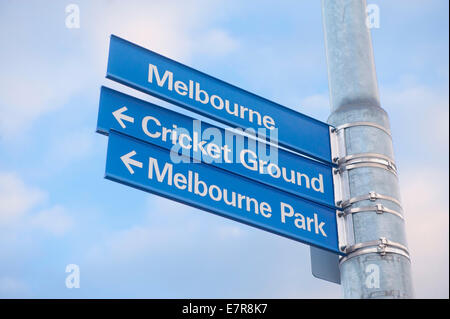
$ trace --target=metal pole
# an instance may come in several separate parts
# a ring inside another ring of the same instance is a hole
[[[345,298],[412,298],[411,265],[406,241],[404,220],[400,199],[398,178],[394,158],[388,115],[381,107],[375,70],[370,31],[366,24],[366,0],[322,0],[322,9],[328,70],[330,97],[332,112],[327,121],[336,128],[340,141],[339,169],[337,173],[344,182],[344,197],[341,203],[345,209],[342,218],[351,225],[348,238],[349,243],[344,248],[348,255],[340,260],[341,281]]]

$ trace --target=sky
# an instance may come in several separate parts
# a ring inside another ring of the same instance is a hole
[[[107,137],[95,133],[100,87],[104,85],[187,114],[182,110],[144,94],[105,79],[109,36],[114,34],[240,87],[325,122],[330,110],[320,1],[264,1],[129,1],[109,0],[87,1],[23,1],[1,0],[0,8],[0,194],[0,298],[342,298],[341,286],[314,278],[311,274],[309,246],[104,179]],[[449,298],[449,170],[449,42],[448,0],[381,0],[367,2],[379,5],[379,28],[371,29],[382,108],[390,115],[396,162],[398,167],[412,267],[415,296],[421,298]],[[66,265],[77,264],[80,272],[80,288],[67,289]],[[74,3],[79,10],[79,28],[68,28],[66,7]]]

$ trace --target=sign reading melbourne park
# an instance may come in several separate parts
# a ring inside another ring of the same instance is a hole
[[[337,237],[336,211],[331,208],[316,205],[312,202],[279,190],[249,180],[207,164],[201,163],[194,164],[184,163],[173,164],[169,151],[155,145],[149,144],[115,132],[111,131],[109,137],[106,171],[106,178],[147,191],[247,224],[290,238],[339,253]]]

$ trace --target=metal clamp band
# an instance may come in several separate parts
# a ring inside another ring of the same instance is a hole
[[[393,253],[401,255],[410,259],[409,252],[407,247],[403,245],[389,240],[383,237],[378,240],[360,243],[345,248],[345,251],[348,255],[344,257],[340,260],[341,263],[350,258],[365,254],[376,253],[381,254],[379,255],[384,256],[388,253]]]
[[[399,243],[394,242],[389,240],[384,237],[380,237],[380,239],[372,241],[359,243],[356,244],[348,247],[346,247],[345,252],[347,253],[351,253],[362,248],[371,247],[376,246],[381,248],[386,247],[393,247],[404,250],[409,256],[409,253],[407,247]]]
[[[364,163],[360,164],[350,164],[343,167],[337,170],[339,173],[345,170],[349,170],[357,168],[372,167],[380,168],[385,169],[391,172],[396,176],[398,176],[397,175],[396,171],[384,165],[375,163]]]
[[[348,128],[358,126],[368,126],[377,128],[381,130],[387,134],[388,136],[392,138],[391,133],[389,130],[382,126],[378,124],[371,122],[354,122],[352,123],[347,123],[339,126],[335,128],[336,130],[337,131]]]
[[[340,259],[339,263],[342,263],[349,259],[362,255],[367,254],[379,253],[379,251],[378,247],[367,247],[369,248],[364,248],[349,254],[345,256]],[[384,249],[384,254],[383,256],[387,254],[397,254],[405,257],[409,260],[410,260],[410,256],[402,250],[397,248],[391,247],[387,247],[385,248]]]
[[[373,167],[382,168],[387,170],[393,173],[397,176],[397,172],[395,163],[390,158],[386,156],[381,154],[371,153],[363,153],[357,154],[350,155],[338,160],[339,167],[336,172],[342,173],[343,171],[363,167]]]
[[[348,155],[338,160],[338,164],[341,165],[348,163],[353,163],[358,161],[355,160],[362,159],[378,159],[383,163],[387,163],[394,167],[396,169],[395,161],[389,157],[385,155],[377,153],[358,153],[360,154],[356,154]]]
[[[346,209],[343,211],[338,213],[339,216],[346,216],[349,214],[359,213],[362,212],[375,211],[377,214],[388,213],[395,215],[404,220],[403,215],[396,211],[383,206],[382,204],[377,204],[373,206],[369,206],[350,208]]]
[[[342,202],[338,204],[345,209],[352,205],[354,203],[365,200],[376,201],[374,200],[380,199],[390,201],[401,207],[401,205],[400,201],[392,197],[384,195],[379,194],[375,192],[372,191],[368,193],[368,194],[355,197],[349,199]]]

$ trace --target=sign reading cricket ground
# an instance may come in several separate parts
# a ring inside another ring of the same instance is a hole
[[[332,167],[321,163],[268,145],[232,131],[217,127],[178,113],[105,87],[101,89],[97,131],[104,134],[108,135],[111,129],[136,138],[159,146],[185,156],[171,156],[174,163],[182,161],[192,162],[194,160],[205,162],[220,168],[277,188],[316,202],[335,208]]]
[[[235,127],[255,129],[259,134],[268,137],[273,131],[277,131],[279,144],[293,150],[326,162],[331,163],[330,126],[324,123],[217,79],[120,38],[112,35],[110,40],[110,44],[107,73],[108,78],[155,96],[182,107]]]
[[[335,252],[340,253],[338,246],[337,226],[335,209],[326,207],[248,179],[204,163],[183,163],[173,164],[169,151],[158,146],[141,141],[111,130],[109,136],[106,170],[106,178],[193,206],[273,233]]]

